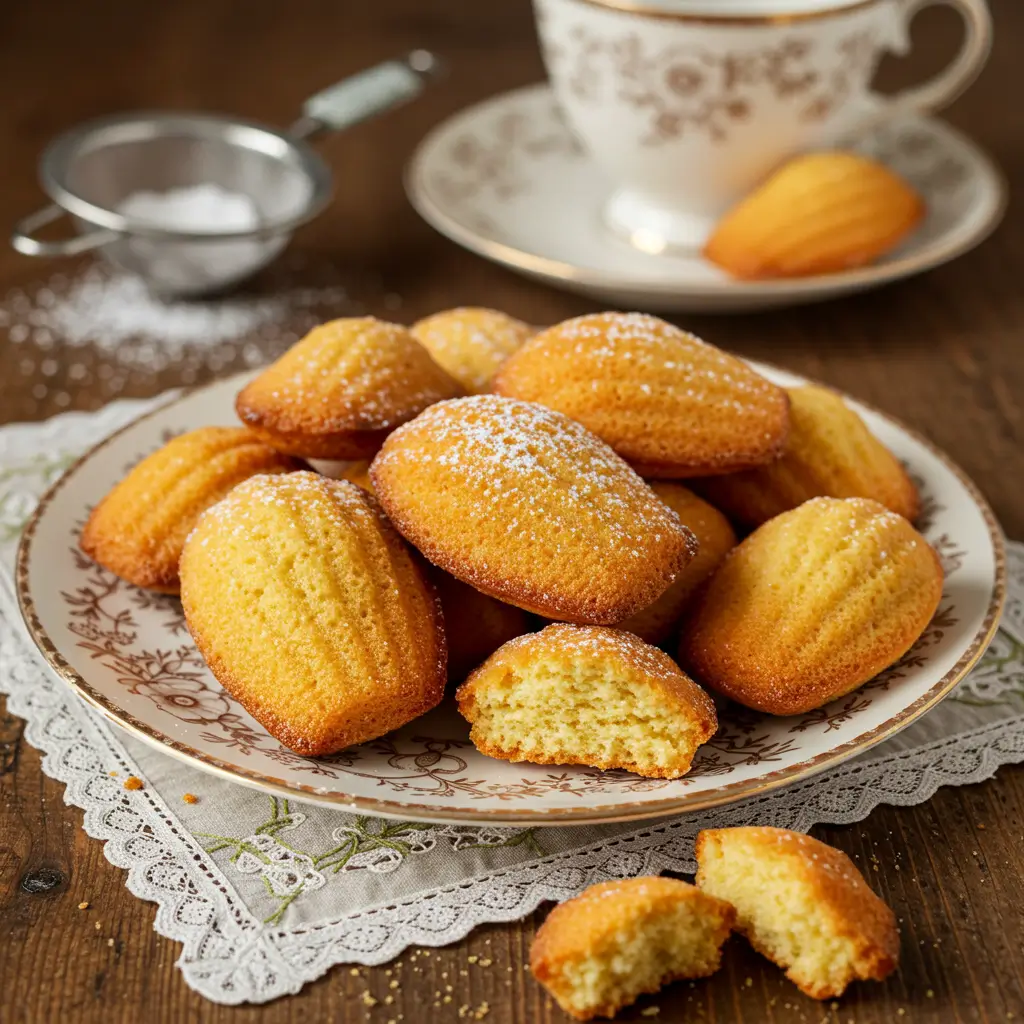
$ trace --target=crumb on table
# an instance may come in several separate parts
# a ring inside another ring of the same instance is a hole
[[[134,791],[142,790],[144,787],[142,780],[131,774],[123,783],[123,788],[127,790]]]

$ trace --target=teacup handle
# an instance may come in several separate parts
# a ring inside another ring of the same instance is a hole
[[[913,18],[921,9],[935,3],[943,3],[957,10],[964,20],[965,34],[961,49],[950,65],[931,79],[919,85],[886,97],[878,97],[879,109],[869,120],[874,121],[902,113],[931,113],[948,105],[972,83],[987,60],[992,45],[992,25],[991,16],[985,0],[903,0],[899,14],[903,20],[902,31],[906,33]]]

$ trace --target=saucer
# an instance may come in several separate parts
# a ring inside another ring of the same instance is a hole
[[[752,282],[735,280],[697,254],[648,254],[613,234],[602,221],[601,208],[614,187],[586,155],[562,119],[547,83],[508,92],[463,110],[438,126],[422,142],[406,170],[406,189],[415,208],[436,229],[464,247],[525,274],[620,308],[705,312],[747,311],[818,301],[875,287],[941,265],[977,245],[995,228],[1005,209],[1007,189],[1001,174],[986,154],[961,133],[933,117],[901,116],[878,126],[848,147],[880,160],[906,178],[923,196],[929,210],[924,222],[904,244],[871,266],[815,277]]]

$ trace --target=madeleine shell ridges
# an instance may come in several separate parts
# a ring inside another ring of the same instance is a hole
[[[376,493],[393,523],[429,560],[480,591],[529,611],[567,621],[607,624],[620,620],[659,597],[696,553],[696,540],[679,519],[613,451],[579,423],[542,406],[488,394],[438,403],[390,436],[369,470]]]
[[[722,218],[704,247],[704,257],[741,279],[792,277],[840,272],[869,263],[895,246],[925,216],[925,202],[906,181],[877,161],[853,152],[826,151],[800,155],[787,162]]]
[[[642,476],[677,478],[730,472],[771,461],[782,452],[788,430],[788,401],[784,391],[732,356],[661,319],[643,313],[599,313],[576,317],[540,332],[504,363],[492,382],[495,393],[546,405],[584,424],[633,465]]]
[[[767,522],[731,551],[711,580],[683,631],[679,658],[701,683],[751,708],[778,715],[799,714],[821,706],[857,687],[900,658],[914,643],[930,621],[941,598],[943,574],[936,552],[908,521],[869,499],[816,498]]]
[[[283,473],[297,469],[299,464],[262,442],[255,434],[242,427],[205,427],[177,436],[138,463],[94,508],[83,530],[79,544],[85,553],[108,570],[140,587],[168,593],[179,592],[178,562],[186,539],[202,512],[225,496],[236,485],[256,473]]]
[[[433,361],[428,353],[403,326],[367,317],[335,319],[312,330],[253,380],[237,395],[236,411],[244,423],[281,451],[305,458],[340,460],[367,458],[374,454],[389,432],[435,402],[461,394],[461,387]]]
[[[416,556],[393,530],[374,498],[355,485],[304,471],[279,477],[253,476],[203,515],[187,543],[181,560],[182,600],[189,629],[216,678],[269,732],[292,750],[312,757],[378,737],[420,715],[441,701],[445,679],[446,649],[439,602]]]
[[[920,512],[920,499],[916,488],[897,458],[872,434],[858,414],[846,404],[839,393],[815,384],[786,389],[790,399],[790,431],[783,456],[773,463],[734,474],[705,478],[696,484],[698,490],[736,522],[755,527],[815,496],[873,498],[912,522]]]

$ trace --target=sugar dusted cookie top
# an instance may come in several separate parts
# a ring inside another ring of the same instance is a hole
[[[338,319],[315,328],[241,391],[235,405],[241,420],[280,450],[306,458],[333,459],[357,459],[372,456],[389,432],[433,403],[460,394],[460,386],[436,364],[405,327],[368,317]]]
[[[770,461],[781,453],[788,429],[788,401],[782,389],[761,377],[738,359],[656,317],[639,313],[598,313],[567,320],[540,333],[510,358],[496,375],[493,386],[496,393],[547,405],[583,423],[647,477],[690,477],[731,471]]]
[[[433,314],[412,325],[410,331],[441,367],[460,383],[468,393],[482,393],[488,390],[491,379],[502,363],[536,332],[534,328],[502,312],[480,307],[460,307]]]
[[[439,403],[393,434],[371,465],[371,478],[382,505],[399,530],[434,563],[480,590],[525,609],[568,621],[611,623],[658,598],[696,552],[696,541],[679,519],[613,451],[579,423],[541,406],[489,394]]]

